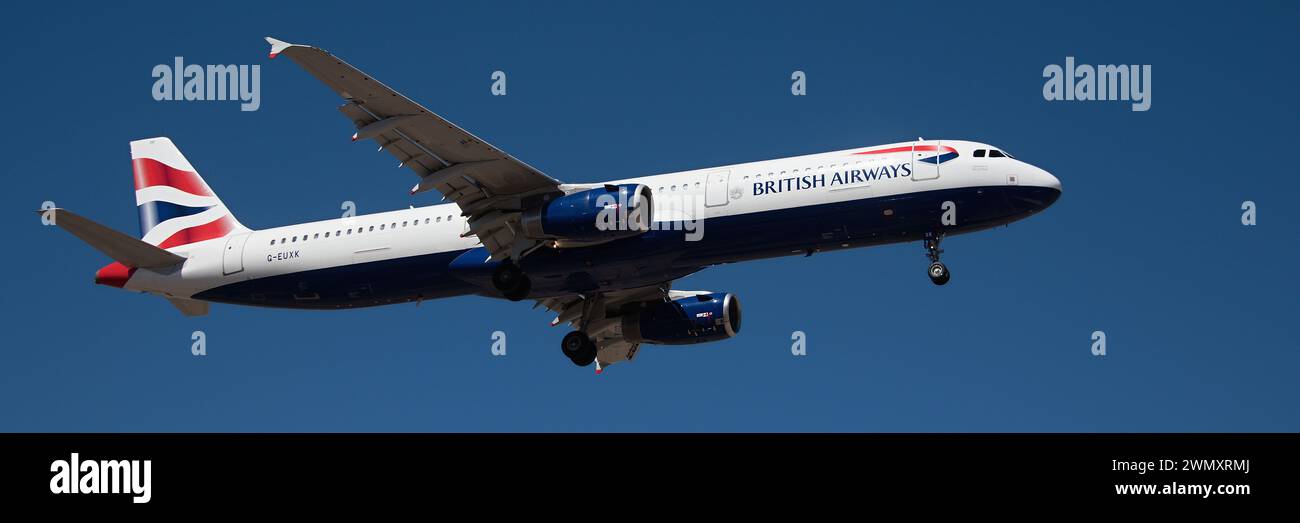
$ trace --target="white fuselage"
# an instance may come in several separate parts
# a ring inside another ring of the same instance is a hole
[[[913,193],[969,188],[1028,187],[1060,188],[1059,181],[1043,170],[1010,157],[976,157],[974,152],[997,150],[989,145],[963,141],[932,141],[900,143],[611,181],[648,185],[656,199],[655,221],[699,220],[707,237],[711,220],[863,200],[874,200]],[[456,204],[437,205],[271,228],[175,247],[170,250],[187,258],[180,271],[166,273],[143,269],[134,273],[125,288],[187,299],[204,291],[236,283],[299,273],[473,249],[478,244]],[[939,146],[938,153],[952,148],[956,153],[953,159],[932,164],[917,160],[937,153],[911,150],[916,146]],[[867,153],[905,148],[899,152]]]

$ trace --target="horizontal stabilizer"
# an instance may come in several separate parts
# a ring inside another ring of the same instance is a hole
[[[51,213],[55,225],[68,231],[104,254],[128,267],[137,268],[158,268],[171,266],[184,262],[185,258],[103,225],[64,209],[55,209],[36,211],[38,214]]]

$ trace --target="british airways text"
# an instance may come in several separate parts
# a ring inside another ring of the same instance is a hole
[[[856,169],[833,173],[829,179],[827,173],[801,176],[753,183],[753,192],[755,196],[831,186],[851,185],[865,183],[881,179],[890,179],[912,175],[912,170],[910,163],[903,163],[892,165],[884,165],[869,169]]]

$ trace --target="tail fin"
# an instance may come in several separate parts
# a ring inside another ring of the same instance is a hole
[[[130,142],[137,204],[139,212],[141,238],[145,242],[164,249],[227,236],[249,230],[240,224],[169,138],[159,137]]]

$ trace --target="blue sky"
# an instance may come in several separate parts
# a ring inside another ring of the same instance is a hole
[[[1297,136],[1296,70],[1285,58],[1298,49],[1300,10],[1293,2],[1249,2],[1236,8],[1101,1],[1081,9],[1050,3],[648,3],[637,5],[508,3],[390,6],[371,12],[351,4],[297,6],[286,2],[213,9],[178,4],[119,7],[26,3],[6,8],[13,23],[3,34],[6,189],[0,195],[9,214],[0,357],[0,431],[1296,431],[1300,350],[1294,337],[1297,169],[1288,160]],[[207,318],[183,318],[161,299],[92,285],[91,274],[108,260],[63,231],[43,226],[30,212],[48,199],[128,233],[137,231],[127,143],[136,138],[170,135],[244,224],[254,228],[337,217],[346,199],[366,213],[434,203],[436,195],[407,196],[413,177],[369,144],[352,144],[335,95],[288,60],[267,61],[264,35],[324,47],[431,109],[560,180],[587,182],[924,138],[968,139],[996,144],[1060,177],[1065,196],[1047,212],[1006,228],[948,239],[943,247],[954,280],[943,288],[930,285],[918,243],[710,268],[678,286],[737,292],[747,308],[743,333],[733,340],[692,347],[647,347],[635,362],[597,376],[560,356],[561,330],[528,305],[474,297],[344,312],[281,311],[216,305]],[[150,70],[178,55],[190,63],[261,64],[261,110],[242,113],[234,102],[160,102],[152,99]],[[1046,102],[1041,71],[1068,56],[1088,64],[1152,64],[1151,110],[1133,113],[1125,102]],[[1089,352],[1094,329],[1107,332],[1109,354],[1098,359]],[[508,96],[489,95],[493,70],[508,73]],[[207,333],[208,356],[190,356],[190,332]],[[807,332],[808,356],[790,355],[791,331]],[[793,70],[807,72],[808,96],[789,95]],[[1242,201],[1257,202],[1258,226],[1240,225]],[[491,332],[507,333],[507,357],[490,356]]]

